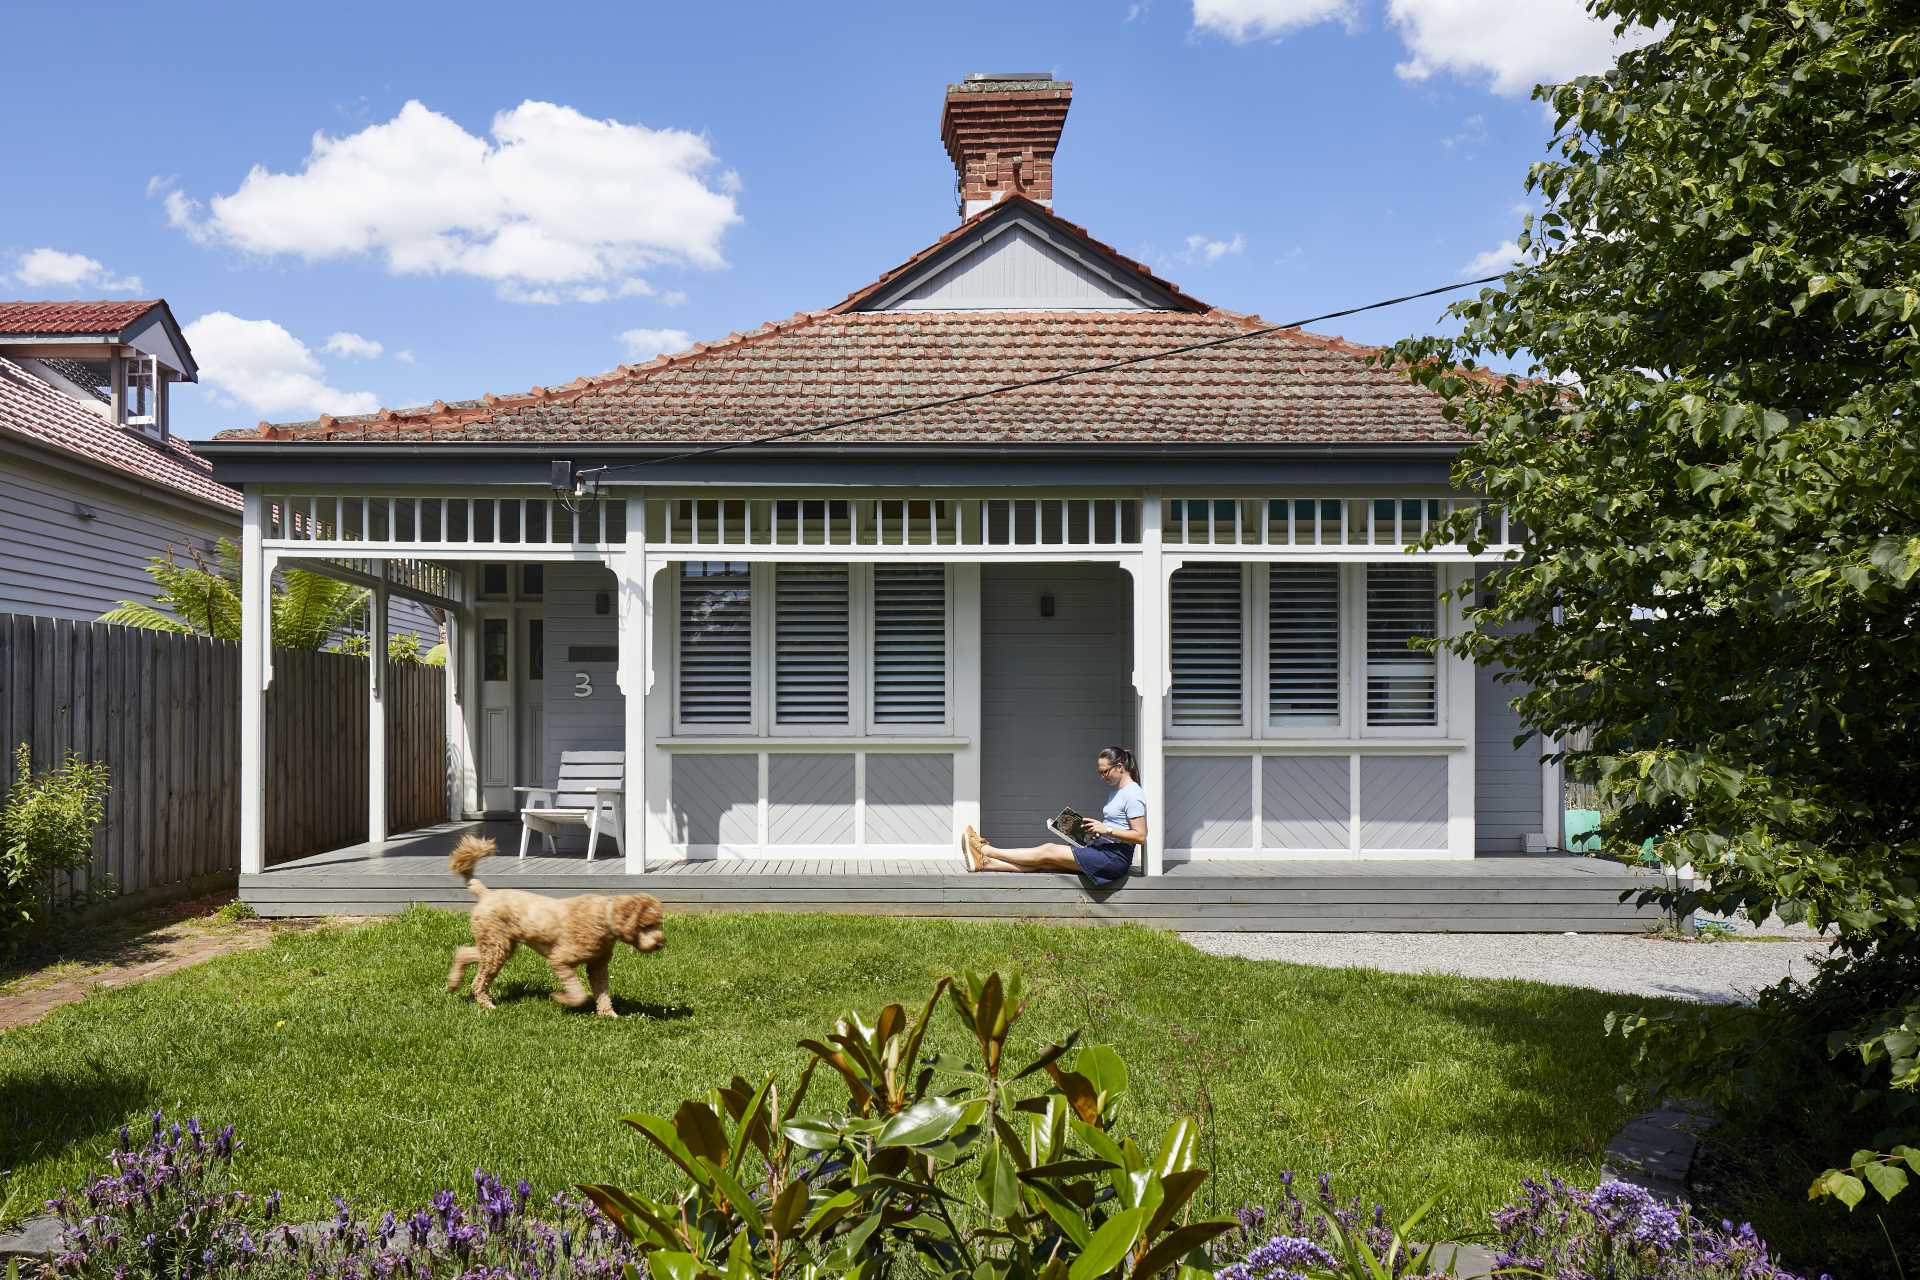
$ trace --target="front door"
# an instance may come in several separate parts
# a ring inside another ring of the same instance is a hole
[[[512,788],[549,784],[544,763],[544,618],[542,606],[520,604],[479,610],[480,670],[480,745],[482,808],[491,815],[516,813],[524,800]]]
[[[492,814],[510,813],[517,807],[511,787],[526,780],[517,778],[515,670],[514,611],[511,607],[479,612],[480,716],[480,772],[482,809]]]

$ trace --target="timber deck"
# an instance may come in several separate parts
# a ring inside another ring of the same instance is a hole
[[[454,823],[306,857],[239,879],[240,896],[266,917],[397,913],[414,904],[466,910],[472,899],[445,862],[457,838],[470,832],[494,837],[504,852],[482,863],[477,872],[489,885],[560,895],[648,891],[672,910],[793,911],[971,919],[1131,923],[1176,930],[1394,932],[1645,932],[1660,922],[1658,909],[1620,902],[1622,892],[1648,888],[1658,880],[1619,864],[1575,856],[1494,856],[1465,861],[1222,861],[1170,864],[1162,877],[1136,877],[1111,890],[1094,890],[1073,875],[967,873],[961,861],[845,859],[733,860],[667,863],[641,875],[628,875],[617,851],[588,864],[583,854],[515,858],[519,832],[515,823]]]

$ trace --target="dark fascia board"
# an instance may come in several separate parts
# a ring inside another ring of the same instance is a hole
[[[195,450],[214,463],[215,478],[224,484],[481,485],[547,485],[551,460],[566,458],[578,468],[612,467],[603,484],[661,486],[688,484],[1070,487],[1140,487],[1159,484],[1336,483],[1444,483],[1462,445],[1453,443],[1354,445],[1311,444],[1223,445],[826,445],[760,446],[687,459],[685,446],[525,443],[463,444],[196,442]],[[1279,472],[1310,471],[1312,480],[1256,476],[1267,467]]]
[[[162,299],[157,301],[156,307],[160,314],[160,319],[170,339],[185,362],[186,368],[180,371],[182,381],[197,383],[198,365],[189,345],[168,304]],[[121,334],[122,341],[151,314],[151,310],[131,323]]]
[[[969,233],[948,243],[902,278],[892,281],[852,311],[884,311],[901,298],[1002,235],[1022,227],[1150,310],[1191,310],[1180,299],[1138,273],[1124,270],[1088,242],[1063,234],[1063,229],[1047,224],[1022,204],[1004,204]]]

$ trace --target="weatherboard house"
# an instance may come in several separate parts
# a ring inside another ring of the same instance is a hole
[[[491,819],[510,858],[525,786],[552,785],[566,753],[588,751],[620,781],[604,802],[618,852],[544,848],[499,874],[559,892],[644,882],[668,899],[960,914],[1118,915],[1208,927],[1633,928],[1601,863],[1516,856],[1559,844],[1560,786],[1537,741],[1516,749],[1512,689],[1455,657],[1408,643],[1463,626],[1457,598],[1442,599],[1508,549],[1498,513],[1487,512],[1488,546],[1411,549],[1444,514],[1478,500],[1450,486],[1450,463],[1466,442],[1432,397],[1346,342],[1215,309],[1053,212],[1053,166],[1072,87],[1044,76],[975,76],[946,90],[940,134],[956,170],[960,225],[836,304],[558,387],[226,433],[204,447],[220,480],[245,492],[246,649],[243,683],[242,892],[265,911],[309,911],[320,900],[375,911],[456,891],[443,863],[451,834]],[[450,618],[448,826],[404,837],[388,832],[379,752],[372,753],[368,843],[270,870],[263,863],[263,690],[272,677],[261,586],[276,567],[297,563],[445,610]],[[1141,761],[1153,832],[1128,886],[1096,896],[1069,877],[964,875],[957,837],[970,822],[997,843],[1034,844],[1060,806],[1098,803],[1097,750],[1131,744]]]

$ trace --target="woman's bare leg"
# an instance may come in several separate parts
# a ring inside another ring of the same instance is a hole
[[[980,847],[982,858],[981,870],[1000,871],[1078,871],[1070,846],[1059,844],[1050,844],[1022,849],[1005,850],[983,843]]]

